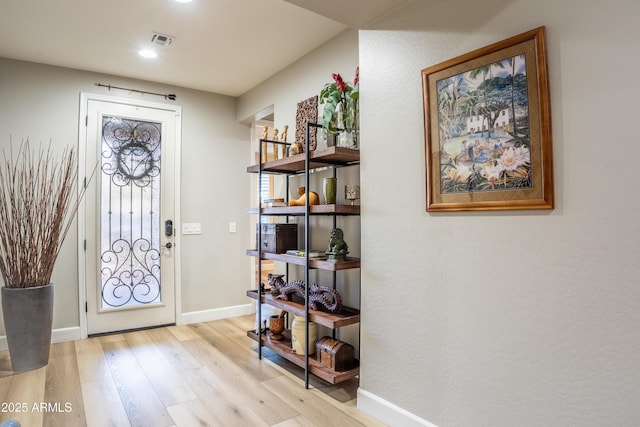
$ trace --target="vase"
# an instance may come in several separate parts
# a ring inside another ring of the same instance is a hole
[[[336,115],[337,137],[336,146],[346,148],[353,148],[354,143],[351,125],[352,114],[350,108],[346,107],[346,101],[338,103],[336,110]]]
[[[352,147],[354,149],[359,149],[360,136],[359,127],[359,104],[358,99],[352,99],[352,107],[351,111],[352,115],[351,123],[352,135],[353,142]]]
[[[277,340],[282,340],[283,338],[282,334],[285,328],[284,323],[284,317],[280,315],[271,315],[269,321],[269,328],[272,334],[271,338]]]
[[[13,288],[1,287],[3,317],[8,348],[12,366],[15,371],[28,371],[48,365],[52,330],[54,291],[53,283],[48,285],[26,288]]]
[[[352,132],[344,130],[339,132],[337,145],[338,147],[349,148],[353,148],[354,143],[353,136]]]
[[[315,347],[318,337],[318,324],[310,321],[309,324],[309,339],[308,344],[305,339],[305,318],[301,316],[294,316],[294,319],[291,325],[291,332],[292,348],[294,353],[304,355],[305,353],[305,346],[309,355],[314,354],[316,349]]]
[[[318,128],[316,132],[316,151],[328,148],[329,145],[328,136],[327,130],[324,128]]]
[[[291,199],[289,202],[289,206],[306,206],[306,194],[305,187],[298,187],[298,195],[301,196],[297,199]],[[313,192],[309,192],[309,205],[319,205],[319,198],[318,194],[312,191]]]
[[[323,188],[324,204],[336,204],[337,180],[335,177],[327,177],[323,179]]]

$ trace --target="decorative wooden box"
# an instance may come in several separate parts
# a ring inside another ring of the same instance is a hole
[[[326,336],[317,341],[316,346],[316,360],[323,365],[328,367],[336,371],[342,371],[351,369],[354,365],[355,361],[354,354],[354,347],[349,344],[327,336]]]
[[[264,224],[261,224],[262,236],[262,252],[281,254],[286,252],[287,250],[296,249],[298,236],[297,229],[297,224],[277,223],[268,223]],[[258,242],[258,235],[256,235],[256,242]],[[260,224],[257,224],[257,231]]]

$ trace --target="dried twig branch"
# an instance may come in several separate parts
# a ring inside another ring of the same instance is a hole
[[[14,159],[13,145],[7,158],[7,152],[3,152],[4,162],[0,167],[0,272],[7,287],[19,288],[49,285],[56,260],[85,192],[85,187],[76,192],[77,182],[77,158],[73,148],[66,148],[60,157],[53,155],[50,145],[46,151],[40,147],[38,151],[33,150],[28,140],[21,145]]]

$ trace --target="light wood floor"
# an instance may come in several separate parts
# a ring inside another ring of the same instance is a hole
[[[52,345],[49,365],[31,372],[15,373],[11,369],[8,351],[0,352],[0,420],[15,418],[25,427],[50,426],[151,426],[226,426],[328,427],[383,426],[355,407],[356,379],[333,387],[317,379],[309,390],[305,389],[300,370],[266,351],[263,360],[258,359],[254,342],[245,335],[253,326],[253,316],[242,317],[183,326],[175,326],[106,336]]]

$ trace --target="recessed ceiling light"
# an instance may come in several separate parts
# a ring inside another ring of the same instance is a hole
[[[155,51],[146,49],[145,50],[141,50],[138,52],[140,56],[147,58],[155,58],[157,57],[157,53]]]
[[[179,3],[189,3],[193,0],[173,0]]]

